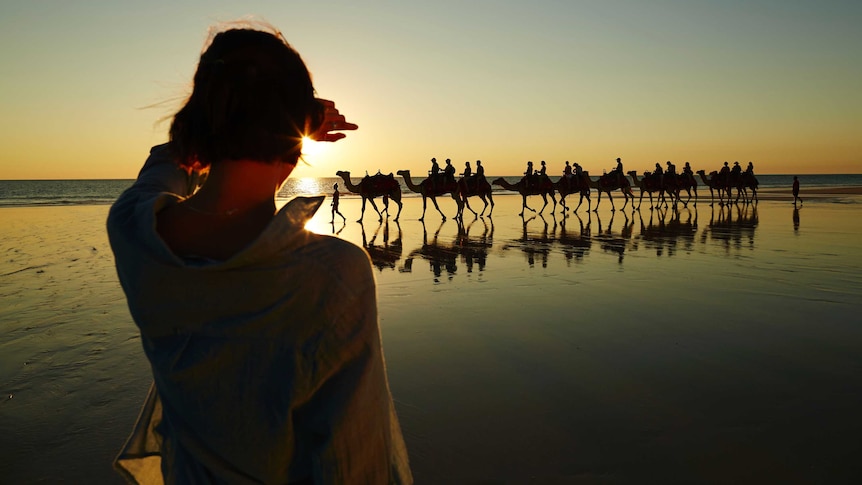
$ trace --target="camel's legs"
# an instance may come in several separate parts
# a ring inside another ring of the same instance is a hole
[[[446,216],[439,207],[439,206],[436,200],[436,197],[430,197],[430,198],[436,209],[440,214],[442,218],[444,222],[447,218]]]

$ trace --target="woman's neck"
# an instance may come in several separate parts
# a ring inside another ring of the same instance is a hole
[[[199,212],[223,215],[236,215],[267,206],[271,208],[273,214],[275,207],[275,195],[291,172],[295,164],[278,162],[269,163],[247,160],[232,160],[213,165],[203,186],[184,202],[191,209]]]

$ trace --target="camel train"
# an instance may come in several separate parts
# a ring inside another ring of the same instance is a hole
[[[744,172],[738,169],[738,163],[730,170],[726,161],[723,169],[707,173],[703,170],[692,172],[689,168],[681,174],[627,171],[624,175],[613,170],[593,180],[585,170],[578,175],[564,176],[555,182],[546,175],[525,175],[514,184],[502,176],[490,182],[482,175],[463,176],[458,179],[443,173],[430,175],[416,184],[409,170],[397,170],[407,189],[422,196],[423,210],[419,220],[424,221],[429,199],[444,222],[448,218],[438,204],[437,197],[451,198],[457,207],[453,219],[462,219],[466,209],[478,217],[491,216],[494,208],[492,185],[498,185],[502,190],[519,193],[522,199],[521,217],[528,211],[541,215],[551,202],[556,211],[558,194],[562,213],[578,211],[586,198],[588,211],[598,212],[603,192],[608,196],[612,212],[617,210],[612,193],[619,190],[624,198],[622,211],[631,203],[632,211],[639,211],[645,194],[649,199],[649,209],[696,205],[698,201],[696,173],[710,192],[710,206],[714,205],[716,197],[720,206],[740,203],[740,199],[746,204],[757,203],[758,183],[751,166]],[[358,222],[363,219],[367,201],[378,215],[378,221],[382,221],[384,211],[389,217],[389,200],[395,201],[399,208],[394,220],[398,221],[402,208],[402,186],[393,174],[366,175],[360,182],[353,184],[348,171],[339,171],[335,174],[343,179],[347,190],[362,197],[362,210]],[[544,204],[538,210],[527,205],[529,196],[540,196]],[[481,211],[474,210],[468,201],[477,197],[485,204]],[[579,202],[573,209],[567,204],[566,197],[579,195]],[[592,208],[591,189],[599,193],[595,208]],[[383,210],[379,209],[374,199],[379,197],[383,199]],[[640,189],[639,197],[634,196],[633,187]]]

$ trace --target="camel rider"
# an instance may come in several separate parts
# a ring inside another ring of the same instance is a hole
[[[546,175],[546,163],[543,159],[541,162],[541,167],[539,171],[540,178],[541,176],[543,179]]]
[[[446,165],[444,168],[444,172],[446,179],[446,183],[455,183],[455,178],[456,169],[452,165],[450,159],[446,159]]]
[[[524,174],[525,176],[526,185],[529,186],[527,187],[532,186],[533,174],[534,170],[533,169],[533,165],[532,161],[528,161],[526,170]]]
[[[751,175],[755,175],[753,173],[753,164],[750,160],[744,173]]]
[[[731,170],[731,180],[735,183],[739,181],[741,177],[741,166],[740,166],[738,161],[735,161],[733,168]]]
[[[667,168],[665,172],[668,175],[676,175],[676,168],[674,164],[670,161],[666,161]]]
[[[566,183],[567,188],[571,189],[572,168],[569,161],[565,161],[565,167],[563,171],[564,179]]]
[[[655,166],[654,176],[658,183],[659,188],[663,188],[664,175],[663,170],[660,164],[657,162]]]
[[[440,171],[440,168],[435,158],[431,158],[432,165],[429,171],[429,177],[431,181],[432,188],[436,188],[438,176]]]
[[[476,177],[477,181],[480,180],[484,180],[484,168],[480,160],[477,160],[476,163],[477,166],[476,171]]]
[[[612,174],[616,173],[617,182],[621,187],[623,184],[623,178],[624,176],[623,165],[621,161],[621,157],[616,159],[617,165],[616,163],[616,168],[611,171],[611,175]]]
[[[686,178],[689,182],[693,180],[694,178],[694,174],[689,162],[685,162],[684,168],[683,169],[683,173]]]
[[[467,187],[473,187],[474,185],[472,176],[472,169],[469,161],[466,161],[464,171],[461,175],[463,180]]]
[[[729,183],[730,171],[730,169],[727,161],[725,161],[723,166],[719,172],[719,179],[721,182],[725,184]]]

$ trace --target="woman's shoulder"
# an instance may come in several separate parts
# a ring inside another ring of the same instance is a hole
[[[305,257],[310,257],[319,264],[329,266],[332,271],[338,271],[346,269],[362,269],[371,267],[370,258],[365,250],[353,243],[334,236],[314,233],[310,232],[304,250],[309,253]]]

